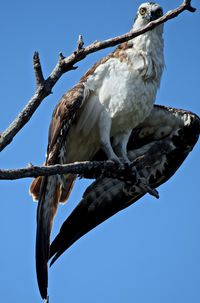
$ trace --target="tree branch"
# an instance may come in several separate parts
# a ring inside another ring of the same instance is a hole
[[[79,175],[81,177],[92,179],[102,176],[109,177],[117,178],[123,180],[130,181],[134,181],[135,171],[135,163],[133,162],[132,164],[123,166],[120,164],[115,163],[111,161],[87,161],[83,162],[78,162],[70,164],[60,165],[60,164],[49,166],[33,166],[31,163],[27,168],[13,169],[6,169],[0,170],[0,180],[13,180],[31,177],[46,176],[60,174],[67,174],[67,173]]]
[[[33,58],[33,65],[35,73],[36,82],[37,86],[38,87],[44,83],[44,79],[41,65],[40,61],[39,54],[38,52],[35,52]]]
[[[125,42],[138,36],[154,28],[160,24],[165,22],[171,19],[176,17],[184,11],[187,10],[194,13],[195,9],[191,5],[191,1],[184,0],[182,4],[178,7],[166,13],[165,15],[158,19],[149,23],[148,25],[141,29],[131,31],[123,35],[119,36],[99,42],[98,41],[91,44],[84,48],[83,47],[83,43],[82,36],[79,36],[77,50],[72,54],[65,58],[61,53],[58,62],[48,78],[44,80],[41,66],[38,53],[34,53],[34,67],[36,79],[37,89],[34,95],[29,101],[25,107],[17,117],[0,136],[0,152],[12,141],[15,136],[24,126],[30,119],[34,113],[41,103],[44,98],[51,94],[53,87],[63,74],[71,70],[76,69],[75,64],[83,59],[90,54],[106,48],[115,46],[121,43]]]
[[[137,159],[130,164],[124,164],[124,165],[112,162],[113,161],[91,161],[79,162],[70,164],[62,165],[43,166],[39,167],[31,164],[26,168],[16,169],[12,169],[0,170],[0,180],[13,180],[31,177],[45,176],[61,174],[73,174],[89,179],[96,179],[102,177],[117,179],[123,181],[127,184],[131,185],[132,184],[139,185],[144,191],[157,198],[159,198],[159,195],[156,189],[152,188],[146,181],[143,177],[142,178],[135,168],[137,167]],[[140,163],[150,159],[148,155],[142,155],[144,156],[140,159]]]

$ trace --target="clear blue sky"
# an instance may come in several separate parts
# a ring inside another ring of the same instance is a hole
[[[198,143],[181,168],[171,180],[159,188],[160,199],[156,200],[147,195],[138,203],[118,214],[98,227],[76,243],[50,270],[49,291],[51,302],[96,303],[133,303],[177,303],[200,302],[200,243],[199,239],[200,225],[199,171],[200,167]],[[75,49],[78,35],[83,33],[85,44],[104,39],[127,32],[131,26],[137,7],[142,1],[127,0],[123,1],[110,0],[92,1],[37,0],[33,1],[17,0],[19,1],[2,1],[0,15],[1,47],[0,51],[1,81],[0,98],[1,102],[0,131],[4,130],[23,107],[34,92],[35,87],[32,63],[33,50],[39,50],[45,75],[47,76],[56,63],[60,50],[67,56]],[[0,228],[1,237],[0,301],[5,303],[18,302],[41,302],[36,281],[34,253],[35,231],[35,215],[37,204],[32,202],[28,190],[31,179],[12,181],[0,181],[1,197]],[[157,97],[157,103],[190,110],[200,115],[199,83],[200,55],[200,5],[198,0],[192,2],[198,9],[196,15],[186,12],[177,18],[165,24],[165,54],[166,66],[161,87]],[[48,127],[52,111],[62,94],[76,82],[87,68],[99,58],[111,51],[107,50],[90,56],[79,64],[79,69],[64,75],[53,90],[53,94],[44,101],[29,123],[6,149],[0,154],[0,168],[24,167],[30,162],[38,165],[43,162],[46,148]],[[86,183],[82,180],[77,185],[67,205],[60,207],[54,226],[53,236],[64,220],[81,198]],[[177,5],[182,1],[161,1],[165,11]]]

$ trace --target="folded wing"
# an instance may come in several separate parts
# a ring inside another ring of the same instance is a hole
[[[128,151],[129,157],[135,165],[140,176],[146,178],[153,189],[165,182],[174,174],[193,148],[197,141],[200,133],[200,120],[198,116],[188,111],[155,105],[150,115],[140,126],[133,130],[128,146]],[[51,244],[50,251],[51,265],[57,260],[59,256],[81,237],[92,229],[118,212],[134,203],[146,193],[135,183],[126,183],[117,179],[105,178],[100,178],[91,184],[85,192],[81,201],[62,225],[59,233]],[[99,153],[95,159],[102,160]]]

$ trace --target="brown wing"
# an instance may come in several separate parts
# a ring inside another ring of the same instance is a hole
[[[60,183],[57,176],[51,176],[47,177],[39,177],[34,180],[30,188],[30,192],[35,198],[39,198],[38,204],[37,215],[36,249],[36,269],[39,288],[42,298],[47,298],[48,274],[47,264],[49,257],[49,249],[50,235],[53,219],[56,212],[57,206],[60,199],[61,198]],[[52,118],[49,130],[49,135],[46,161],[44,165],[50,165],[59,163],[59,155],[63,142],[65,139],[70,128],[78,113],[79,108],[84,100],[84,85],[80,83],[63,96],[63,97],[55,109]]]
[[[200,119],[194,114],[190,112],[155,105],[150,116],[146,119],[142,125],[133,131],[128,147],[130,157],[134,163],[141,177],[145,177],[153,188],[157,187],[168,180],[176,171],[185,159],[196,143],[200,133]],[[90,185],[85,192],[81,201],[62,225],[59,233],[51,244],[50,251],[51,265],[55,262],[57,258],[77,240],[89,231],[119,211],[129,206],[142,197],[146,193],[136,184],[126,183],[117,179],[101,178]]]
[[[66,137],[71,125],[74,121],[78,114],[78,110],[79,110],[84,100],[85,92],[85,87],[83,83],[79,83],[71,89],[63,96],[53,112],[51,123],[49,128],[48,143],[46,165],[55,164],[58,160],[58,158],[60,151],[61,146]]]
[[[75,118],[78,112],[78,110],[82,104],[84,97],[84,86],[82,83],[78,83],[77,85],[70,90],[65,94],[63,96],[53,112],[52,118],[49,129],[48,139],[47,154],[46,158],[45,165],[51,165],[59,163],[59,158],[60,149],[69,129]],[[42,179],[42,176],[34,179],[30,186],[30,190],[29,191],[33,198],[33,199],[38,200],[39,196],[40,187]]]

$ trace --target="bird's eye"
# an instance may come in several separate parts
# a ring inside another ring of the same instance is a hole
[[[163,14],[162,8],[161,10],[160,8],[156,10],[156,13],[157,17],[161,17]]]
[[[145,15],[145,14],[147,10],[147,9],[143,7],[141,8],[140,8],[139,12],[142,16]]]

